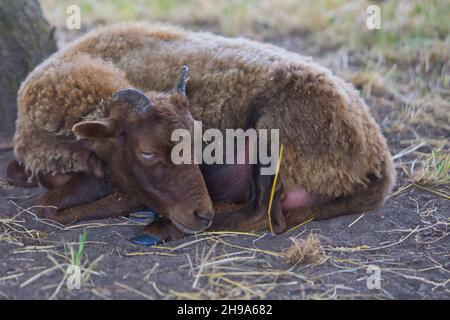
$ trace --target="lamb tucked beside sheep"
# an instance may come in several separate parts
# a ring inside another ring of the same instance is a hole
[[[187,91],[190,112],[195,120],[202,120],[204,129],[217,128],[223,131],[228,128],[279,129],[284,152],[272,217],[276,232],[281,232],[311,216],[320,219],[370,210],[380,206],[392,190],[395,179],[393,164],[385,139],[358,92],[348,84],[308,58],[268,44],[259,43],[245,39],[230,39],[206,33],[195,33],[172,27],[140,23],[116,25],[99,29],[84,36],[51,57],[32,72],[23,84],[19,92],[17,129],[14,142],[16,159],[34,176],[49,174],[68,174],[99,171],[98,152],[77,142],[71,128],[87,117],[91,120],[109,116],[97,106],[118,91],[130,87],[144,91],[154,101],[158,95],[150,92],[170,92],[183,64],[189,65],[190,73]],[[238,212],[216,216],[212,227],[218,229],[246,229],[265,226],[267,222],[267,202],[273,177],[267,178],[258,174],[259,165],[249,170],[242,166],[222,170],[239,173],[245,188],[256,190],[243,201],[254,203],[251,212]],[[212,176],[219,177],[208,168],[202,168],[208,188],[218,183]],[[94,151],[94,157],[87,150]]]

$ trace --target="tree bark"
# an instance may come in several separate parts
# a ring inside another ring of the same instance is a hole
[[[37,0],[1,0],[0,11],[0,133],[10,137],[14,132],[17,113],[17,92],[21,83],[33,68],[56,50],[56,43],[54,37],[54,30],[47,22],[43,16],[40,6]]]

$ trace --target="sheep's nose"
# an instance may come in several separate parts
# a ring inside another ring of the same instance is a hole
[[[212,220],[214,216],[214,212],[212,211],[195,211],[194,214],[199,220],[203,221],[204,224],[210,226],[212,222]]]

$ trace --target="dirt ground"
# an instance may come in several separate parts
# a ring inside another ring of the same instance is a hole
[[[383,208],[360,215],[345,216],[326,221],[312,221],[286,234],[275,236],[262,232],[244,234],[230,233],[205,233],[155,247],[136,246],[127,240],[140,233],[142,226],[125,218],[113,219],[84,223],[65,228],[37,220],[29,208],[35,204],[43,190],[10,188],[0,179],[0,287],[0,299],[204,299],[225,298],[248,299],[410,299],[450,299],[450,201],[438,191],[415,184],[402,168],[410,168],[419,151],[431,153],[430,144],[422,144],[412,151],[403,143],[410,140],[421,141],[418,137],[439,141],[448,138],[448,131],[428,125],[418,125],[412,130],[390,130],[396,111],[400,109],[400,102],[384,91],[374,91],[367,100],[375,117],[382,127],[397,163],[398,181],[395,191]],[[334,62],[344,53],[306,46],[303,34],[269,40],[290,50],[313,56],[317,60],[340,74],[340,69]],[[309,234],[316,234],[321,243],[316,245],[312,261],[307,259],[293,265],[285,261],[285,252],[293,243],[293,239],[306,239]],[[79,238],[85,229],[87,240],[80,260],[83,267],[81,289],[67,288],[65,274],[72,260],[69,249],[77,250]],[[379,267],[381,277],[380,288],[369,288],[371,272],[369,266]],[[0,172],[3,177],[8,162],[13,158],[12,151],[0,152]],[[349,56],[347,70],[351,73],[362,68],[354,56]]]

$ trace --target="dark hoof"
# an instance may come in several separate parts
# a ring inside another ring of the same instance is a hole
[[[42,206],[44,207],[39,207],[35,209],[35,212],[38,217],[42,219],[45,219],[54,220],[56,215],[57,209],[56,207],[46,206]]]
[[[158,244],[162,242],[161,240],[156,237],[152,235],[146,234],[144,234],[130,239],[132,243],[142,245],[150,246]]]

